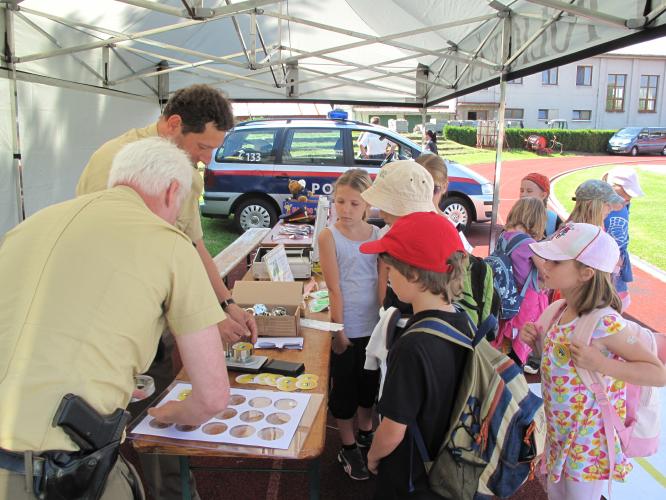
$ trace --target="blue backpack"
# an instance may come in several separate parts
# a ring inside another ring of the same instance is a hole
[[[531,285],[538,291],[537,278],[537,273],[534,267],[529,274],[520,292],[518,291],[514,275],[512,262],[510,257],[513,251],[528,240],[531,237],[523,232],[514,236],[509,240],[499,237],[495,249],[490,256],[486,257],[485,261],[489,264],[493,271],[493,279],[495,287],[500,297],[501,304],[500,319],[508,320],[514,317],[519,311],[522,301],[529,286]]]

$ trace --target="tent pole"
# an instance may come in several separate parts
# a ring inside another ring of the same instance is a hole
[[[425,148],[425,135],[426,129],[427,109],[427,105],[424,101],[424,104],[421,110],[422,128],[422,139],[421,141],[422,149]]]
[[[16,184],[18,223],[21,223],[25,218],[24,186],[23,179],[23,168],[20,145],[20,135],[19,130],[17,78],[14,57],[15,40],[14,33],[14,13],[11,8],[4,8],[6,36],[5,59],[11,72],[11,76],[9,79],[11,116],[13,120],[12,135],[13,160],[14,168],[16,172]]]
[[[500,76],[500,98],[498,114],[498,125],[496,143],[496,156],[495,169],[491,223],[489,241],[489,253],[492,253],[495,246],[497,221],[500,198],[499,188],[500,184],[505,123],[506,80],[507,68],[503,67]],[[511,19],[507,11],[504,20],[502,30],[502,61],[507,61],[509,54],[509,46],[511,30]]]

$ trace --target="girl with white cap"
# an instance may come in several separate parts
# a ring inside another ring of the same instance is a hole
[[[547,426],[545,464],[548,474],[548,499],[585,500],[599,500],[605,480],[624,481],[632,466],[624,454],[616,433],[609,439],[614,445],[614,467],[610,471],[613,453],[609,453],[601,408],[594,394],[582,381],[577,369],[584,369],[605,375],[607,399],[623,420],[626,414],[626,383],[657,387],[666,385],[666,366],[631,333],[620,313],[621,303],[609,278],[619,258],[619,249],[613,238],[597,226],[583,223],[566,223],[549,240],[529,244],[534,253],[544,259],[544,278],[546,287],[560,289],[565,302],[555,315],[552,325],[543,327],[529,322],[521,328],[520,339],[542,353],[541,376]],[[578,344],[574,339],[581,338],[581,331],[574,334],[579,325],[584,326],[583,318],[606,306],[617,312],[604,314],[594,327],[589,345]]]

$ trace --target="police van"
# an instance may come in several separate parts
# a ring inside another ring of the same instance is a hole
[[[331,195],[336,180],[346,169],[354,167],[366,169],[373,178],[385,162],[400,159],[416,159],[421,153],[421,146],[386,128],[346,119],[299,119],[258,120],[239,123],[227,133],[223,145],[216,150],[204,174],[205,188],[201,212],[204,216],[227,217],[233,213],[235,226],[240,232],[255,227],[273,227],[281,213],[283,201],[290,197],[288,183],[290,179],[305,179],[307,190],[316,194]],[[440,207],[454,221],[466,226],[471,222],[483,222],[491,219],[493,185],[488,180],[460,164],[447,161],[449,181],[448,192]],[[362,134],[375,134],[377,139],[387,142],[387,158],[363,158],[357,142]]]

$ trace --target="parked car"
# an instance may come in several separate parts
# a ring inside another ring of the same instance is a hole
[[[238,124],[228,132],[222,146],[216,150],[210,163],[205,170],[204,178],[205,188],[201,214],[212,217],[227,217],[233,213],[236,227],[240,232],[253,227],[273,227],[281,213],[283,201],[290,197],[287,184],[290,179],[306,179],[306,189],[314,194],[332,195],[335,180],[350,167],[364,168],[374,177],[386,161],[416,158],[422,153],[420,145],[386,128],[344,119],[277,119],[251,121]],[[449,190],[441,205],[442,210],[458,223],[467,226],[472,222],[483,222],[491,219],[493,186],[488,180],[456,162],[448,162]],[[394,146],[392,155],[387,159],[361,159],[357,140],[362,133],[374,134],[386,139]]]
[[[552,129],[568,129],[568,120],[564,119],[551,119],[546,122],[547,128]]]
[[[662,127],[628,127],[618,130],[609,140],[607,150],[612,153],[628,153],[635,157],[641,153],[659,153],[666,156],[666,128]]]

